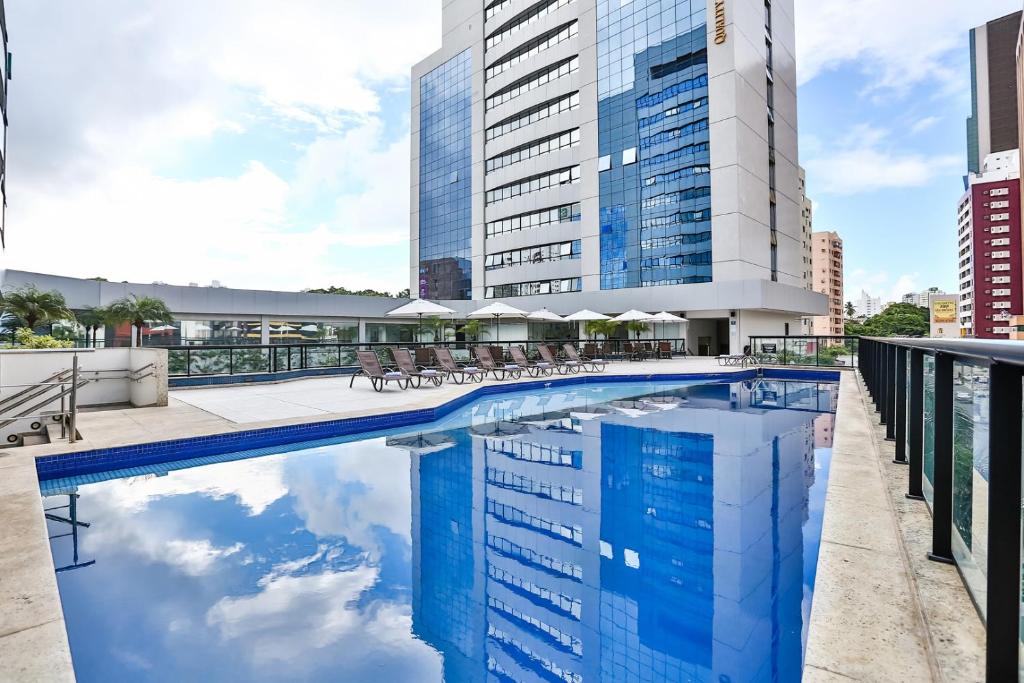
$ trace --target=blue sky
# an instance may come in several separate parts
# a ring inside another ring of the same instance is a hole
[[[396,0],[386,16],[365,0],[296,0],[285,13],[270,0],[185,1],[179,7],[153,0],[53,1],[7,0],[10,47],[14,55],[8,150],[8,245],[0,266],[114,280],[221,283],[230,286],[291,290],[330,285],[398,290],[408,286],[408,75],[410,66],[440,46],[440,1]],[[1020,0],[984,0],[968,4],[951,0],[796,0],[801,154],[815,208],[815,228],[838,230],[846,244],[847,299],[855,299],[862,287],[886,300],[927,286],[955,287],[955,212],[965,166],[964,121],[969,112],[968,28],[1020,8]]]

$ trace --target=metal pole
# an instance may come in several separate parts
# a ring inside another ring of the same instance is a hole
[[[914,348],[910,353],[910,380],[908,416],[907,422],[908,436],[909,483],[906,497],[913,500],[924,501],[923,488],[923,372],[924,352]]]
[[[885,394],[886,398],[884,414],[886,427],[886,440],[895,440],[895,417],[896,395],[896,346],[889,343],[886,347],[886,367],[887,371],[885,379],[886,385],[886,390]]]
[[[986,611],[986,681],[1014,681],[1018,675],[1021,579],[1021,412],[1022,408],[1021,389],[1022,374],[1020,368],[996,363],[990,367],[989,427],[988,538],[988,557]]]
[[[933,521],[932,550],[927,557],[934,561],[950,564],[954,563],[951,546],[953,482],[953,430],[954,408],[953,373],[954,356],[944,353],[935,353],[935,383],[934,490],[932,505]]]
[[[896,372],[895,383],[896,389],[894,418],[895,426],[895,457],[893,462],[899,464],[907,464],[907,360],[908,350],[903,347],[896,347]]]
[[[78,385],[79,381],[79,360],[77,354],[74,354],[72,365],[72,385],[69,402],[69,430],[68,437],[69,443],[74,443],[76,439],[77,396]]]
[[[878,374],[878,384],[879,388],[878,399],[876,403],[879,414],[879,424],[886,424],[887,410],[887,405],[889,390],[887,381],[888,375],[888,344],[879,344],[879,354],[880,370]]]

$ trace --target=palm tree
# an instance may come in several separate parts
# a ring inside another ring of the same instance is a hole
[[[2,299],[0,303],[4,312],[18,318],[29,328],[33,330],[39,325],[60,320],[75,320],[75,315],[68,307],[62,294],[55,290],[41,291],[33,285],[29,284],[2,294]]]
[[[86,342],[89,343],[91,334],[91,347],[96,347],[96,334],[98,329],[105,326],[108,321],[109,315],[109,311],[102,307],[89,307],[80,312],[77,317],[78,321],[86,330]]]
[[[627,328],[630,332],[634,332],[637,340],[639,340],[641,332],[647,331],[649,327],[647,323],[642,321],[631,321],[627,323]]]
[[[589,336],[602,335],[606,340],[611,338],[615,333],[620,323],[610,320],[596,320],[586,322],[586,331]]]
[[[108,308],[109,316],[108,321],[116,323],[130,323],[135,327],[136,335],[136,346],[142,346],[142,328],[148,322],[155,322],[168,323],[173,321],[173,317],[165,302],[158,298],[152,297],[139,297],[134,295],[113,301]]]
[[[477,341],[478,340],[482,330],[482,321],[474,319],[466,321],[459,329],[467,338],[473,341]]]
[[[856,315],[856,311],[854,306],[851,302],[847,302],[845,306],[845,312],[847,318],[852,318]]]

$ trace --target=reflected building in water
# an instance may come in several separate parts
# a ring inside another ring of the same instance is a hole
[[[798,680],[802,667],[805,545],[803,531],[815,467],[815,424],[830,401],[813,383],[796,392],[760,385],[708,385],[548,413],[531,398],[491,410],[474,429],[452,431],[450,447],[412,458],[413,524],[413,630],[442,654],[448,681],[507,681],[690,680],[715,681]]]

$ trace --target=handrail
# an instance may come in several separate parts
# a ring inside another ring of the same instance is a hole
[[[1001,341],[863,337],[859,339],[860,373],[887,437],[895,442],[895,463],[908,465],[907,498],[927,504],[932,518],[930,560],[958,565],[962,580],[986,626],[986,681],[1017,680],[1020,654],[1022,486],[1022,420],[1024,368],[1024,344]]]

